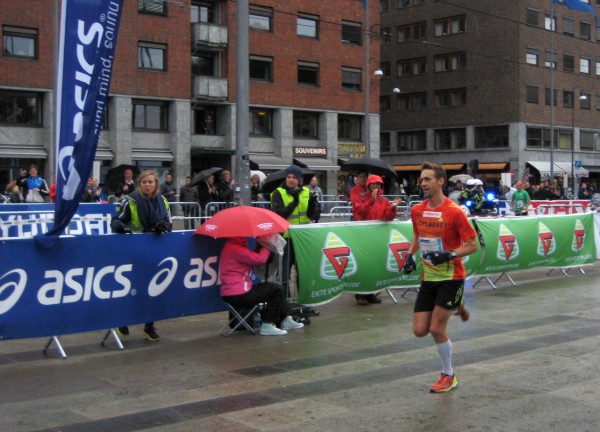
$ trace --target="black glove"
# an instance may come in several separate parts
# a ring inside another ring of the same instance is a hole
[[[123,234],[132,234],[132,232],[130,228],[124,225],[119,225],[121,226],[116,227],[116,233]]]
[[[296,206],[299,204],[299,197],[300,191],[299,190],[295,190],[290,192],[291,196],[292,195],[294,202]]]
[[[162,234],[168,231],[169,231],[169,225],[166,221],[162,220],[155,225],[153,229],[155,233],[160,234]]]
[[[423,255],[423,258],[428,259],[430,260],[433,265],[438,265],[446,262],[453,258],[452,253],[453,252],[447,251],[444,251],[440,252],[433,252],[427,253]]]
[[[416,270],[416,263],[413,257],[413,254],[407,254],[404,265],[402,270],[405,274],[409,274]]]

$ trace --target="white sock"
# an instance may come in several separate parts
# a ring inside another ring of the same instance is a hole
[[[442,373],[450,376],[454,376],[452,365],[452,344],[449,338],[446,342],[437,344],[437,348],[441,358],[442,362]]]

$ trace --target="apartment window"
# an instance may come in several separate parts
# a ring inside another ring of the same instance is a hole
[[[397,0],[397,8],[400,9],[406,8],[423,4],[425,4],[425,0]]]
[[[545,104],[547,105],[551,105],[551,98],[553,95],[553,105],[557,107],[557,91],[556,87],[552,93],[550,87],[546,87],[545,90]]]
[[[318,38],[318,29],[319,17],[311,15],[303,14],[298,14],[297,21],[297,35],[300,36],[314,39]]]
[[[166,16],[167,14],[167,2],[164,0],[138,0],[138,12],[143,13],[152,14]]]
[[[214,3],[194,2],[191,5],[191,23],[217,23],[217,16]]]
[[[301,138],[318,138],[318,113],[294,112],[293,117],[294,137]]]
[[[545,21],[544,28],[547,30],[555,31],[556,29],[556,15],[551,15],[550,13],[546,13],[545,16]]]
[[[563,106],[566,108],[572,108],[574,100],[573,101],[574,95],[573,91],[569,90],[564,90],[563,93]]]
[[[427,62],[425,57],[422,58],[399,60],[397,64],[397,76],[400,77],[412,76],[421,75],[425,74],[427,70]]]
[[[361,91],[361,70],[359,69],[347,67],[342,67],[342,88],[348,90]]]
[[[272,136],[272,129],[273,115],[272,111],[263,109],[256,108],[252,108],[249,110],[250,120],[250,135],[259,136]]]
[[[598,132],[590,131],[580,131],[580,146],[581,150],[600,151],[600,135]]]
[[[319,86],[319,64],[310,62],[299,61],[297,65],[297,76],[298,84],[313,86]]]
[[[529,47],[527,47],[526,52],[526,63],[531,65],[538,66],[539,64],[539,52],[537,48]]]
[[[380,3],[380,12],[385,12],[389,10],[390,6],[390,0],[381,0]]]
[[[3,26],[3,56],[8,57],[24,59],[37,59],[38,55],[38,31],[35,29],[30,29],[7,26]]]
[[[382,28],[381,30],[380,37],[381,35],[382,44],[387,45],[389,45],[391,42],[391,33],[390,28]]]
[[[591,40],[591,27],[590,23],[580,22],[580,38],[589,40],[590,38]]]
[[[214,108],[210,107],[199,107],[192,110],[192,134],[214,135],[218,129],[218,121],[217,112]]]
[[[529,84],[526,88],[526,94],[527,102],[530,103],[538,104],[539,102],[539,88],[536,86],[529,86]]]
[[[435,72],[444,72],[460,70],[466,68],[466,52],[460,52],[458,53],[454,53],[435,56]]]
[[[391,109],[391,97],[386,95],[387,96],[380,96],[380,111],[381,113],[385,112],[389,112]]]
[[[406,41],[419,40],[426,38],[426,28],[427,30],[426,22],[420,22],[413,24],[402,26],[397,27],[397,42],[401,43]]]
[[[390,133],[381,133],[380,136],[380,152],[390,152],[391,150],[391,138]]]
[[[563,70],[569,72],[574,72],[575,66],[575,59],[573,55],[571,54],[563,54]]]
[[[22,92],[4,91],[0,90],[0,124],[21,125],[42,126],[42,95],[36,93]]]
[[[164,71],[166,70],[166,54],[167,46],[163,44],[159,44],[147,42],[138,42],[138,68],[147,70]]]
[[[338,139],[361,141],[361,126],[362,118],[361,116],[343,115],[339,114],[338,117]]]
[[[595,62],[596,68],[596,75],[599,76],[600,76],[600,60],[596,60],[596,64]]]
[[[581,109],[591,109],[591,93],[582,91],[580,96],[581,96],[579,100]]]
[[[425,109],[427,108],[427,100],[425,91],[417,93],[401,94],[398,98],[398,111],[415,111]]]
[[[382,62],[380,65],[380,69],[383,73],[383,76],[386,77],[390,77],[391,71],[391,67],[389,62]]]
[[[555,51],[553,52],[549,50],[546,50],[545,55],[545,64],[544,62],[545,67],[552,69],[556,69],[557,65],[556,63],[557,55]]]
[[[550,139],[551,135],[550,132],[550,128],[531,127],[527,127],[527,139],[527,147],[538,148],[550,148]],[[553,142],[556,143],[558,142],[558,128],[554,128],[554,138]]]
[[[251,55],[250,57],[249,64],[250,79],[254,80],[272,82],[273,80],[272,65],[273,60],[272,57],[267,57]]]
[[[192,76],[216,76],[215,67],[216,61],[215,54],[211,53],[199,53],[199,54],[192,56]]]
[[[397,151],[401,152],[406,151],[426,151],[426,131],[414,131],[410,132],[398,132],[397,137]]]
[[[563,17],[563,33],[567,35],[573,36],[575,33],[575,26],[574,19],[571,17]]]
[[[462,106],[466,105],[466,88],[461,88],[457,89],[448,89],[436,91],[434,94],[435,106],[437,108],[444,108]]]
[[[539,11],[535,9],[529,8],[527,8],[526,15],[526,21],[527,25],[529,25],[537,27],[539,26]]]
[[[257,6],[251,5],[249,8],[249,26],[251,29],[270,32],[272,29],[272,23],[273,9],[271,8]]]
[[[587,58],[580,58],[580,73],[585,74],[590,74],[590,68],[591,60]]]
[[[361,34],[361,24],[356,22],[342,21],[342,42],[353,45],[361,45],[362,41]]]
[[[475,148],[509,148],[509,128],[506,124],[502,126],[497,126],[475,127]]]
[[[456,129],[441,129],[435,130],[435,150],[449,150],[466,149],[466,128],[458,128]]]
[[[600,94],[596,94],[596,110],[600,110]]]
[[[139,100],[133,100],[133,129],[139,129],[161,131],[168,131],[168,103],[163,101]]]
[[[458,16],[456,17],[452,17],[434,21],[435,35],[436,37],[448,35],[461,33],[466,30],[466,16]]]

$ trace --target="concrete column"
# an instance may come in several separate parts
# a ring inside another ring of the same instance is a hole
[[[173,167],[173,177],[178,191],[185,183],[185,177],[191,174],[191,150],[190,146],[191,136],[190,126],[191,122],[191,113],[189,101],[183,100],[176,100],[171,105],[171,129],[170,136],[171,138],[170,149],[174,156]]]
[[[132,98],[124,96],[114,96],[113,114],[110,120],[115,120],[110,124],[111,132],[113,138],[110,144],[114,157],[113,166],[117,166],[123,164],[132,164],[132,117],[133,113],[132,104]]]
[[[279,156],[283,159],[292,163],[293,159],[293,146],[294,142],[293,135],[293,110],[289,109],[279,109],[274,112],[273,125],[273,135],[275,139],[275,151],[279,150]]]
[[[322,137],[321,142],[327,149],[328,159],[335,165],[337,165],[338,157],[338,117],[336,112],[323,112],[321,116],[319,136]],[[337,171],[328,171],[326,177],[324,184],[319,185],[325,194],[337,194]]]

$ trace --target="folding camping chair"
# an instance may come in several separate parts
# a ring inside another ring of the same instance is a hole
[[[264,307],[266,303],[259,303],[251,308],[243,309],[237,309],[228,303],[225,303],[229,312],[230,319],[228,321],[220,330],[220,334],[225,337],[230,335],[237,330],[242,330],[242,326],[247,330],[253,334],[257,334],[258,330],[254,327],[253,318],[255,313],[259,313]]]

